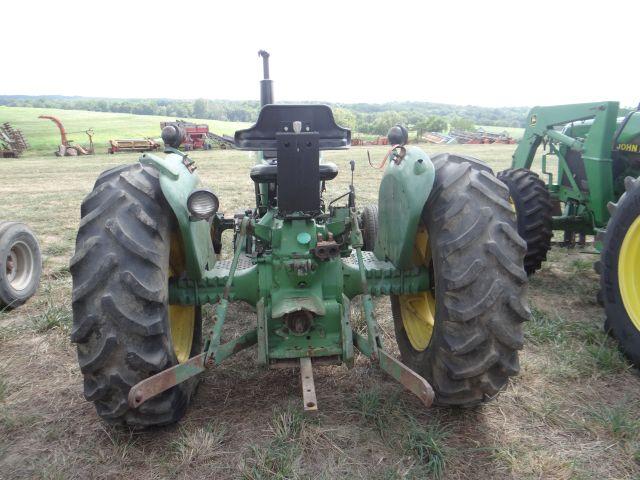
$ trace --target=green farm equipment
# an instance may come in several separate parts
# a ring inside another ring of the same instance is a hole
[[[599,102],[571,105],[536,107],[529,112],[527,129],[513,156],[512,168],[499,173],[498,177],[508,186],[517,212],[518,231],[528,245],[524,262],[527,273],[532,274],[541,267],[551,246],[552,230],[565,231],[563,244],[571,246],[577,242],[584,245],[586,235],[595,235],[595,247],[600,251],[601,259],[595,266],[601,280],[600,299],[606,311],[605,327],[618,341],[622,349],[635,365],[640,365],[640,108],[621,116],[618,102]],[[540,171],[546,177],[546,183],[531,169],[540,145],[547,147],[541,157]],[[558,162],[555,169],[549,164]]]
[[[183,415],[202,373],[243,349],[254,346],[257,364],[268,367],[300,367],[304,410],[318,409],[311,367],[328,364],[352,366],[356,349],[418,397],[424,405],[472,405],[493,399],[519,369],[518,352],[523,343],[522,323],[530,315],[526,304],[525,243],[517,234],[515,213],[507,189],[482,161],[446,153],[432,157],[407,143],[407,130],[396,126],[389,133],[391,148],[379,192],[379,203],[357,212],[355,186],[330,202],[323,199],[324,184],[339,175],[337,165],[322,161],[320,151],[349,148],[351,131],[338,126],[328,105],[274,105],[266,51],[262,52],[265,76],[261,83],[261,111],[255,126],[235,132],[234,145],[237,149],[257,152],[257,162],[249,173],[255,184],[256,205],[231,219],[218,212],[218,199],[212,191],[200,187],[194,161],[178,149],[184,134],[176,125],[164,128],[165,157],[145,152],[136,164],[117,167],[102,173],[82,205],[76,251],[70,264],[73,280],[73,340],[76,344],[86,399],[94,402],[99,415],[109,422],[134,426],[162,425],[176,421]],[[384,348],[374,313],[373,296],[390,295],[401,362]],[[232,301],[244,301],[256,309],[256,327],[224,343],[221,337]],[[233,259],[220,261],[221,233],[229,228],[235,233]],[[214,303],[212,327],[203,328],[201,306]],[[352,325],[350,304],[359,296],[363,322]]]

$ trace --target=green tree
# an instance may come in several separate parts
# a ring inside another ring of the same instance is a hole
[[[356,115],[352,111],[342,108],[334,108],[333,110],[334,118],[337,124],[348,129],[352,130],[356,130]]]
[[[447,129],[448,125],[445,119],[441,117],[437,116],[429,116],[417,124],[416,123],[417,137],[420,138],[426,132],[442,132]]]
[[[207,118],[208,110],[208,100],[200,98],[194,101],[193,108],[194,115],[198,118]]]
[[[450,126],[451,130],[475,131],[476,127],[473,121],[469,119],[461,117],[454,117],[450,122]]]
[[[402,124],[404,119],[398,112],[388,111],[387,112],[383,112],[376,116],[375,120],[373,122],[372,127],[373,133],[380,135],[386,135],[389,129],[393,126],[397,124]]]

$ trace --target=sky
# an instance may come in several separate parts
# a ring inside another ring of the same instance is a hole
[[[342,103],[404,101],[420,101],[496,107],[545,105],[618,99],[625,106],[636,106],[640,101],[637,23],[640,16],[640,1],[517,0],[449,1],[277,1],[174,1],[119,0],[49,1],[3,1],[2,11],[3,71],[0,75],[0,94],[57,95],[126,98],[198,98],[246,100],[257,99],[261,65],[256,51],[266,48],[271,54],[271,72],[276,100],[313,100]]]

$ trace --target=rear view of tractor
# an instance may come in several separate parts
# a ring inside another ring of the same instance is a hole
[[[257,162],[250,170],[256,204],[232,219],[219,212],[219,201],[213,190],[200,187],[195,162],[178,148],[186,134],[178,124],[164,127],[165,157],[145,152],[136,164],[113,168],[102,173],[81,206],[81,220],[70,268],[73,279],[73,340],[77,346],[86,399],[93,402],[99,415],[108,422],[136,426],[164,425],[182,418],[203,372],[212,369],[237,352],[254,346],[257,365],[270,368],[299,367],[304,410],[318,409],[312,369],[320,365],[353,365],[356,349],[410,391],[424,404],[472,406],[493,399],[519,369],[518,352],[523,343],[522,324],[529,314],[525,299],[527,280],[523,265],[526,244],[516,232],[516,217],[506,186],[495,178],[489,166],[473,158],[449,154],[430,156],[419,148],[407,145],[407,131],[399,126],[390,130],[388,162],[380,185],[378,205],[356,210],[356,185],[334,199],[323,199],[324,185],[339,175],[337,165],[321,160],[322,151],[349,148],[352,132],[337,125],[328,105],[275,105],[268,71],[268,53],[262,52],[265,78],[261,83],[261,112],[253,127],[235,132],[234,148],[256,152]],[[373,296],[390,295],[401,361],[389,355],[374,315]],[[244,301],[256,309],[256,327],[222,343],[225,324],[234,320],[228,313],[232,301]],[[222,231],[234,231],[234,252],[231,260],[219,260]],[[359,296],[364,326],[360,330],[351,324],[351,303]],[[204,304],[215,304],[212,326],[204,327],[201,310]]]
[[[640,111],[636,110],[621,117],[618,101],[533,108],[529,113],[527,129],[513,156],[512,168],[499,173],[498,177],[509,187],[512,201],[516,208],[519,233],[528,244],[524,264],[529,275],[540,268],[550,247],[553,229],[564,231],[564,245],[584,244],[586,235],[595,235],[595,244],[601,256],[595,267],[600,276],[600,297],[606,312],[605,328],[613,334],[623,350],[636,366],[640,366]],[[542,153],[539,169],[544,179],[531,170],[540,145],[549,148]],[[552,159],[558,166],[553,170],[549,163]]]

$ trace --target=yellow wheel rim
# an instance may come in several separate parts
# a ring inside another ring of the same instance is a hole
[[[170,305],[168,310],[171,338],[175,355],[179,363],[183,363],[189,359],[192,348],[195,325],[195,306],[191,305]],[[169,266],[169,276],[170,278],[184,271],[184,254],[180,235],[175,231],[171,237],[171,244]]]
[[[435,298],[432,292],[422,292],[415,294],[398,295],[404,329],[413,348],[418,351],[422,351],[426,349],[432,336],[435,323]],[[425,227],[421,225],[417,233],[414,248],[414,263],[428,266],[431,261],[431,253],[429,247],[429,238]]]
[[[631,225],[625,236],[620,250],[618,266],[619,286],[624,306],[628,315],[636,329],[640,331],[640,216]]]
[[[422,292],[418,294],[401,295],[399,299],[403,325],[408,338],[413,348],[418,351],[422,351],[426,349],[432,336],[435,322],[435,299],[431,292]]]

